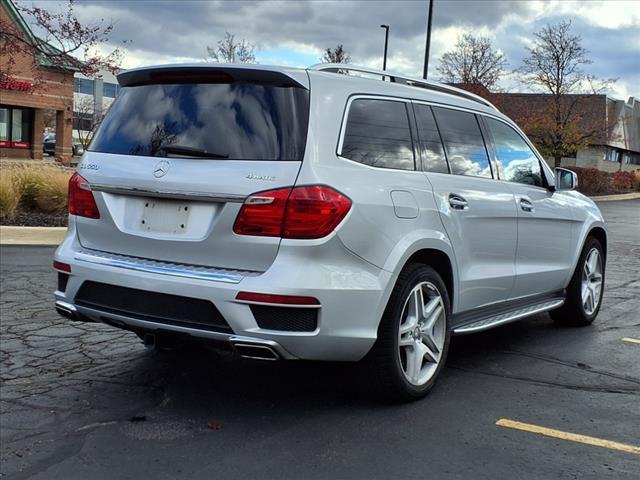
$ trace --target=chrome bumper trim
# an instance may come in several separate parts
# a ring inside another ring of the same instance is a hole
[[[83,249],[74,255],[74,260],[95,264],[128,269],[137,271],[188,278],[236,284],[247,276],[257,276],[258,272],[247,271],[243,272],[206,267],[182,264],[175,264],[168,262],[139,258],[87,249]]]
[[[243,203],[247,197],[243,195],[213,193],[199,192],[186,192],[166,190],[157,190],[101,184],[92,183],[90,187],[92,191],[96,191],[115,194],[172,199],[183,200],[188,200],[204,202],[210,202]]]

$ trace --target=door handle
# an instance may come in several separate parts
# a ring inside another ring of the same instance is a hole
[[[456,210],[464,210],[468,209],[468,203],[465,198],[457,194],[453,193],[449,195],[448,200],[451,207]]]
[[[523,211],[531,213],[534,212],[534,208],[532,202],[529,200],[525,198],[520,198],[520,207]]]

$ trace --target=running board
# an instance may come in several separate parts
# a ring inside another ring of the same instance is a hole
[[[482,317],[478,319],[452,329],[454,334],[469,334],[484,331],[502,325],[513,322],[532,315],[548,311],[560,307],[564,304],[564,298],[556,298],[548,299],[524,306],[505,312]]]

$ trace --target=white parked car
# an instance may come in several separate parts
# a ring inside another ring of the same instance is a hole
[[[56,252],[54,266],[60,272],[55,306],[60,313],[77,320],[101,322],[135,332],[149,344],[161,345],[180,334],[229,345],[243,356],[262,359],[365,360],[380,391],[390,398],[407,400],[423,396],[433,385],[445,362],[451,334],[478,332],[548,310],[556,323],[589,325],[599,312],[603,289],[607,240],[604,221],[594,202],[576,191],[576,174],[557,168],[555,175],[519,128],[487,101],[467,92],[432,82],[342,65],[321,65],[305,69],[258,66],[197,64],[137,68],[118,75],[121,90],[70,182],[70,217],[68,235]]]

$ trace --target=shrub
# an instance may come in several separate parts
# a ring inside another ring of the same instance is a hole
[[[20,198],[19,193],[15,187],[10,174],[7,172],[0,172],[0,219],[11,219],[15,214]]]
[[[13,180],[14,185],[19,195],[21,208],[32,209],[36,207],[36,198],[38,193],[46,182],[48,171],[53,170],[50,168],[35,168],[31,166],[16,166],[8,170]]]
[[[15,214],[16,209],[33,210],[48,213],[59,214],[67,212],[68,198],[68,181],[74,170],[56,166],[42,165],[9,164],[0,166],[0,175],[2,179],[2,191],[0,195],[0,218],[9,219]]]
[[[584,168],[576,167],[568,167],[578,175],[578,190],[582,193],[588,195],[606,194],[611,192],[612,189],[611,174],[591,167]]]
[[[640,176],[635,172],[627,171],[622,172],[616,172],[612,174],[612,184],[616,190],[638,190],[640,186]]]
[[[47,175],[46,179],[40,186],[35,194],[35,202],[39,210],[48,213],[62,214],[66,212],[68,207],[68,187],[69,175],[64,171],[52,169]]]

